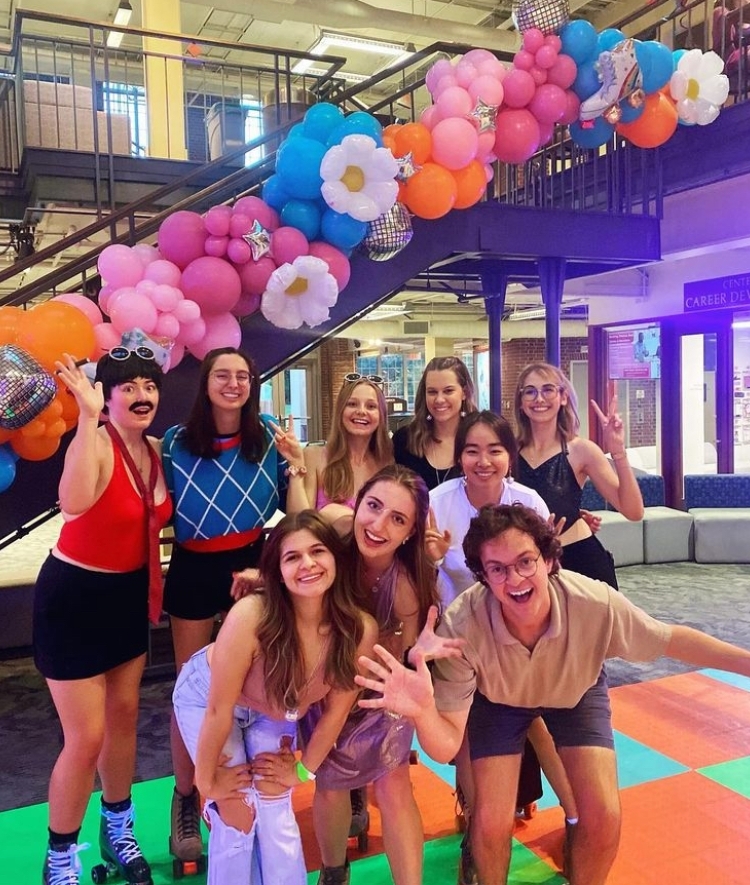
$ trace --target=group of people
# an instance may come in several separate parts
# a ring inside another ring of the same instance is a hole
[[[139,685],[145,662],[149,620],[169,613],[177,668],[171,737],[175,778],[169,847],[179,861],[197,861],[203,853],[199,814],[209,820],[208,885],[226,882],[303,885],[307,875],[290,793],[300,782],[315,781],[313,823],[323,862],[319,881],[325,885],[349,882],[347,837],[370,785],[380,810],[384,845],[395,885],[421,885],[424,830],[409,778],[414,730],[427,754],[457,764],[457,786],[467,822],[458,875],[466,885],[506,883],[514,812],[538,790],[538,758],[565,811],[566,874],[573,885],[604,884],[618,845],[619,807],[604,662],[613,655],[639,660],[665,653],[698,664],[750,673],[750,654],[691,630],[660,624],[618,595],[612,558],[596,538],[596,521],[579,508],[586,478],[629,519],[641,519],[644,505],[625,453],[625,431],[614,400],[599,416],[606,451],[580,437],[575,392],[560,370],[548,364],[529,365],[520,376],[515,401],[516,435],[506,418],[477,409],[471,375],[460,359],[439,356],[428,363],[416,393],[414,420],[390,439],[381,379],[351,374],[338,395],[326,445],[301,447],[292,430],[259,413],[260,377],[250,356],[231,347],[207,354],[190,418],[158,440],[145,435],[158,405],[162,374],[149,347],[115,348],[99,361],[93,387],[72,355],[57,364],[59,376],[80,407],[77,430],[67,452],[59,491],[65,526],[38,579],[34,616],[34,659],[48,683],[65,736],[49,788],[49,841],[43,876],[44,885],[79,885],[81,824],[98,772],[102,786],[100,848],[103,860],[133,883],[151,885],[151,873],[134,834],[132,801]],[[159,531],[172,519],[175,539],[162,596],[158,551]],[[264,525],[278,508],[287,513],[265,538]],[[216,615],[224,620],[213,642]]]

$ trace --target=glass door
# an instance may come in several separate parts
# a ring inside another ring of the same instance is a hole
[[[719,440],[717,422],[717,332],[683,334],[680,339],[681,395],[681,448],[683,475],[717,473],[717,444]]]
[[[750,313],[739,313],[734,316],[732,327],[733,335],[733,377],[732,381],[733,401],[733,448],[735,473],[750,473]]]

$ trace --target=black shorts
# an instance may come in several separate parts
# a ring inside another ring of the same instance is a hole
[[[258,540],[235,550],[199,553],[174,543],[165,582],[164,608],[170,615],[188,620],[200,620],[212,618],[219,613],[228,611],[234,602],[230,594],[233,572],[258,566],[263,540],[262,534]]]
[[[148,573],[146,568],[126,573],[96,572],[67,563],[50,555],[42,565],[35,588],[33,616],[33,652],[36,666],[45,677],[56,680],[81,679],[99,675],[145,653],[148,645]]]
[[[471,759],[496,756],[521,754],[528,729],[534,719],[541,715],[557,747],[595,746],[615,749],[611,723],[611,712],[605,670],[601,671],[596,683],[585,692],[576,706],[572,708],[539,707],[535,708],[514,707],[489,701],[486,697],[477,691],[474,696],[468,719],[467,728]]]
[[[618,590],[617,578],[612,553],[607,550],[596,536],[594,535],[562,547],[561,566],[566,569],[579,573],[596,580],[604,581],[616,590]]]

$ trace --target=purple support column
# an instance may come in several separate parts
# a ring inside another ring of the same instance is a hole
[[[494,273],[482,274],[482,288],[485,295],[485,306],[488,318],[489,368],[489,376],[490,386],[489,397],[490,409],[498,414],[502,413],[502,360],[501,337],[501,324],[505,301],[508,279],[506,273]]]
[[[545,327],[546,337],[545,346],[546,362],[559,367],[561,362],[560,335],[560,316],[566,268],[566,259],[556,257],[541,257],[538,262],[539,274],[542,296],[546,308],[545,321]]]

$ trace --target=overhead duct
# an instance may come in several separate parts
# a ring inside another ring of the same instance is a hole
[[[326,0],[325,4],[316,0],[295,0],[291,2],[280,2],[276,0],[255,0],[248,6],[246,0],[216,0],[211,4],[214,9],[235,13],[247,14],[249,10],[256,20],[280,24],[287,21],[302,22],[324,29],[340,30],[344,29],[371,30],[402,34],[412,40],[421,38],[428,43],[447,41],[500,51],[515,52],[521,43],[517,34],[469,24],[379,8],[361,0]]]

